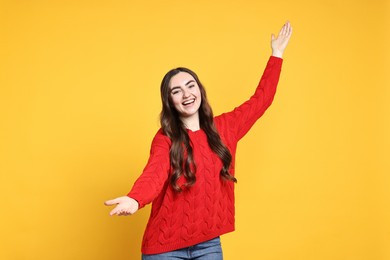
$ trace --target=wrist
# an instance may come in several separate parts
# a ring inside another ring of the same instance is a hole
[[[272,56],[279,57],[277,58],[282,58],[283,54],[283,52],[273,50],[272,52]]]

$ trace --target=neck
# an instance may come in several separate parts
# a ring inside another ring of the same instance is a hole
[[[190,129],[192,131],[196,131],[200,129],[199,117],[198,114],[197,114],[190,117],[182,117],[181,120],[183,122],[187,129]]]

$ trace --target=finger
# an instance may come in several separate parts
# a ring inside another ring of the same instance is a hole
[[[289,35],[291,30],[291,26],[288,20],[286,23],[286,36],[288,36]]]
[[[286,23],[282,26],[281,35],[285,35],[286,31],[287,24]]]
[[[289,31],[289,36],[291,36],[293,29],[291,25],[290,24]]]
[[[283,26],[280,30],[278,36],[282,35],[283,34],[284,26],[285,28],[284,24]]]
[[[287,22],[286,25],[285,23],[283,27],[283,31],[282,35],[285,36],[287,32],[287,26],[288,28]]]
[[[115,208],[110,212],[110,216],[117,215],[120,213],[120,212],[121,211],[116,208]]]
[[[120,216],[127,216],[130,214],[126,211],[122,211],[117,215]]]
[[[275,35],[273,34],[271,34],[271,40],[273,41],[275,39]]]
[[[119,203],[117,199],[112,199],[114,200],[109,200],[104,203],[107,207],[108,206],[114,205]]]
[[[287,35],[289,31],[290,25],[290,24],[287,20],[285,27],[285,35]]]

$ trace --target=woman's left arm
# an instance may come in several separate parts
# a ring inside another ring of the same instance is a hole
[[[236,140],[241,139],[249,130],[253,125],[263,114],[273,101],[280,74],[283,61],[282,59],[283,53],[288,43],[292,33],[292,28],[289,22],[286,22],[280,31],[277,38],[273,33],[271,36],[271,41],[272,55],[269,60],[255,92],[250,99],[232,111],[221,115],[215,118],[215,123],[224,129],[230,129],[229,132],[234,134]]]

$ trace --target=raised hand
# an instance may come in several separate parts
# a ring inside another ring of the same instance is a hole
[[[274,34],[271,35],[271,41],[272,55],[281,58],[285,49],[287,46],[289,41],[292,34],[292,29],[291,25],[289,21],[287,21],[283,26],[280,31],[276,39]]]
[[[137,201],[127,196],[122,196],[124,197],[119,197],[115,199],[106,201],[104,204],[107,206],[117,205],[116,206],[110,213],[111,216],[115,215],[120,216],[126,216],[134,214],[138,209],[139,205]]]

